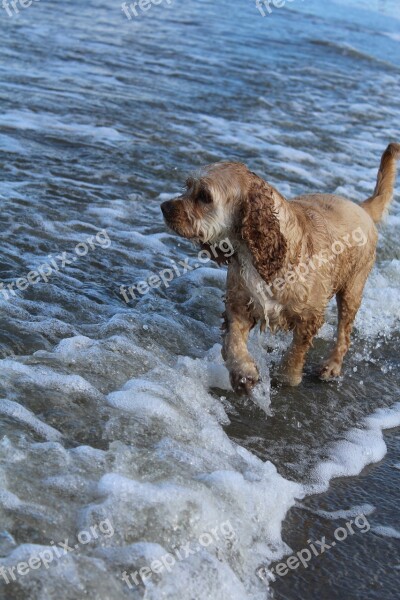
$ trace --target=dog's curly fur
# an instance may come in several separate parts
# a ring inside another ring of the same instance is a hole
[[[265,281],[269,283],[273,277],[283,265],[287,250],[287,242],[281,232],[278,218],[274,203],[272,189],[268,184],[257,177],[250,187],[247,197],[242,201],[242,216],[241,237],[249,248],[254,266]]]
[[[213,246],[213,255],[219,263],[224,261],[223,253],[215,251],[221,241],[228,238],[234,249],[228,267],[223,353],[230,375],[232,386],[238,392],[249,391],[259,380],[258,370],[246,347],[249,331],[259,322],[262,329],[268,325],[272,331],[280,329],[293,331],[293,341],[283,360],[280,375],[289,385],[297,385],[301,382],[305,357],[315,335],[323,323],[326,307],[332,296],[336,295],[339,319],[336,345],[319,373],[323,380],[340,375],[344,357],[348,350],[353,323],[360,304],[365,283],[375,260],[377,230],[375,225],[387,211],[392,198],[396,172],[396,161],[400,156],[400,145],[391,143],[383,154],[374,195],[359,205],[339,196],[320,194],[300,196],[288,201],[274,188],[242,164],[228,162],[209,165],[187,180],[185,192],[177,199],[165,202],[161,206],[167,224],[179,235],[197,242],[204,248]],[[341,251],[333,251],[339,246]]]

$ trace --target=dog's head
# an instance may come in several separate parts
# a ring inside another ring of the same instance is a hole
[[[167,225],[180,236],[201,244],[217,244],[222,238],[229,238],[234,245],[244,242],[250,251],[254,265],[265,281],[269,281],[272,275],[282,266],[286,251],[286,242],[280,230],[277,212],[277,202],[282,198],[276,190],[240,163],[225,162],[212,164],[187,179],[185,192],[176,199],[162,203],[161,208]]]

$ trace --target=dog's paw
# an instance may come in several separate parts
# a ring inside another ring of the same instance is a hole
[[[335,360],[327,360],[323,365],[319,373],[319,378],[325,381],[339,377],[341,374],[341,370],[342,364]]]
[[[255,366],[250,372],[246,372],[236,371],[230,373],[230,380],[233,390],[237,393],[241,395],[246,394],[248,395],[254,387],[260,380],[258,369]]]
[[[297,387],[301,384],[303,377],[302,373],[281,370],[276,374],[276,378],[279,383],[293,387]]]

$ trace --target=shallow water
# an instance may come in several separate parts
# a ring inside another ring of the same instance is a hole
[[[341,543],[325,551],[323,555],[310,562],[306,569],[296,570],[273,583],[274,599],[293,598],[300,600],[312,597],[353,600],[360,598],[375,598],[382,597],[392,600],[398,599],[399,540],[394,531],[382,530],[382,523],[393,523],[398,527],[398,493],[399,475],[396,466],[400,458],[399,430],[394,430],[385,437],[388,448],[388,453],[384,460],[376,466],[366,468],[359,477],[341,478],[332,482],[330,489],[327,493],[306,499],[302,504],[291,510],[284,525],[283,535],[291,547],[299,550],[308,546],[307,539],[319,540],[324,534],[330,545],[335,527],[344,526],[350,517],[333,511],[339,507],[358,507],[365,512],[372,528],[362,534],[357,531],[354,535],[350,535]]]
[[[9,18],[2,9],[0,149],[2,162],[1,260],[0,438],[0,565],[10,568],[67,539],[75,550],[9,582],[0,577],[2,597],[42,599],[65,598],[228,599],[311,598],[324,580],[324,599],[336,598],[336,581],[353,548],[348,545],[324,558],[330,578],[296,576],[296,583],[276,582],[270,591],[255,570],[302,546],[302,540],[326,529],[311,512],[306,519],[285,515],[296,502],[309,503],[325,497],[327,510],[345,510],[368,503],[369,484],[346,478],[347,494],[304,497],[327,489],[331,477],[356,476],[368,464],[382,460],[387,450],[380,429],[398,426],[400,258],[398,240],[400,205],[396,200],[380,237],[378,257],[357,319],[354,344],[340,382],[323,384],[314,376],[315,368],[328,351],[336,315],[333,307],[310,355],[304,385],[293,391],[268,385],[267,367],[273,372],[288,339],[253,336],[251,343],[266,372],[266,412],[230,392],[219,349],[225,270],[199,261],[195,248],[165,231],[158,204],[178,192],[187,173],[202,164],[223,159],[242,160],[288,196],[322,189],[362,200],[373,191],[380,156],[388,141],[399,139],[400,12],[396,2],[295,2],[263,18],[252,3],[176,1],[159,5],[129,22],[118,3],[42,1]],[[393,574],[399,559],[397,538],[382,536],[379,548],[370,543],[370,572],[378,568],[380,587],[361,597],[391,598]],[[395,512],[398,469],[385,469],[386,485],[374,496],[370,525],[400,529]],[[131,589],[121,578],[124,571],[131,573],[190,541],[197,551]],[[181,276],[126,303],[121,291],[175,265]],[[43,278],[14,294],[7,286],[41,267]],[[107,520],[113,528],[83,544],[77,534]],[[199,543],[200,535],[218,529],[219,536],[207,547]],[[187,259],[192,269],[184,273],[178,262]],[[397,436],[390,443],[398,453]]]

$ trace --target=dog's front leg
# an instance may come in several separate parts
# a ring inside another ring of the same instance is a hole
[[[260,379],[257,367],[248,350],[247,345],[248,337],[250,330],[256,325],[256,320],[249,305],[250,301],[250,296],[237,275],[231,267],[228,271],[228,278],[227,282],[228,286],[226,297],[226,309],[224,315],[224,334],[222,354],[229,372],[231,384],[235,392],[243,394],[248,393]]]

